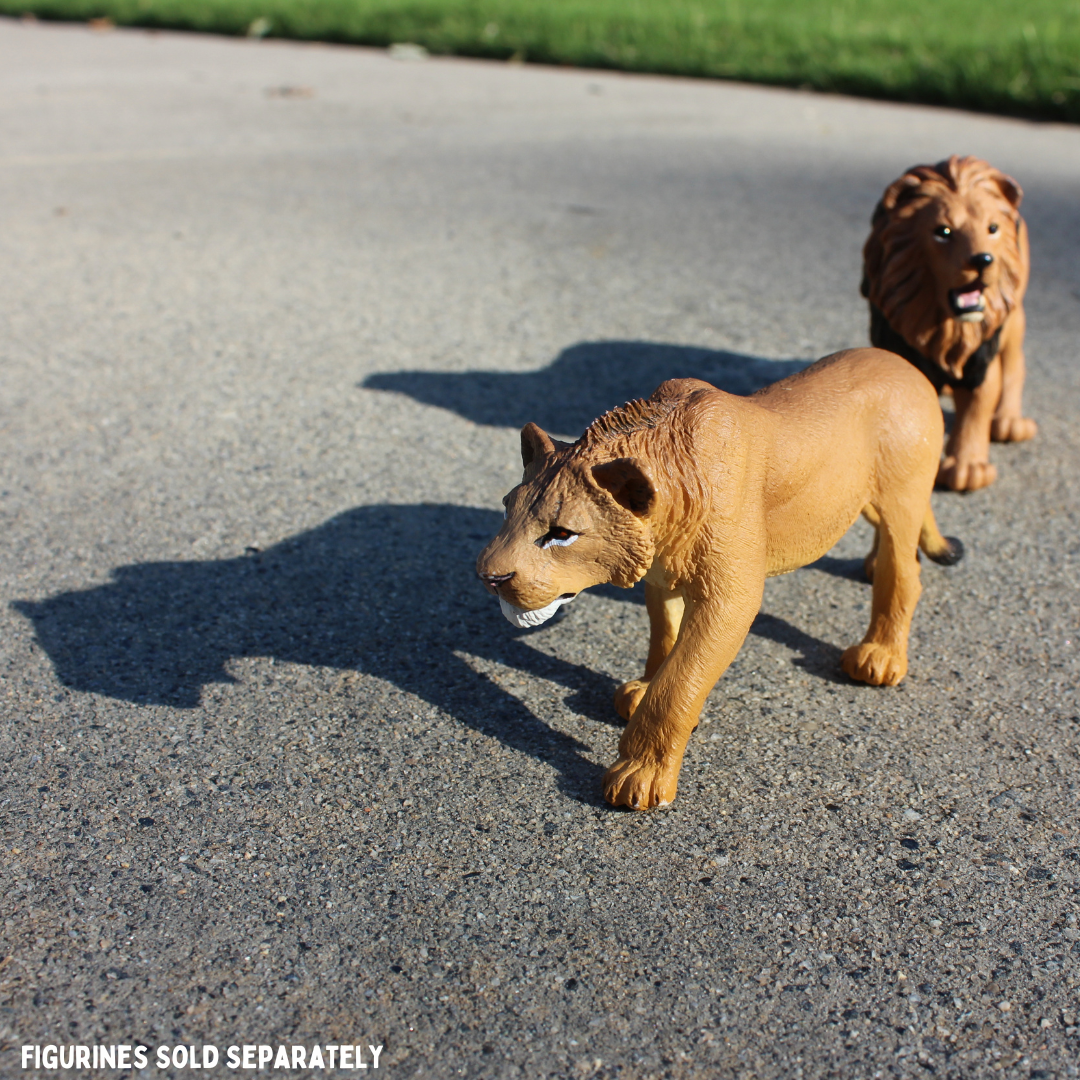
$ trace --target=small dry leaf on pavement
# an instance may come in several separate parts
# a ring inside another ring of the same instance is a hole
[[[300,99],[301,98],[310,98],[315,96],[315,89],[309,86],[299,86],[281,85],[283,86],[268,87],[264,92],[267,97]]]

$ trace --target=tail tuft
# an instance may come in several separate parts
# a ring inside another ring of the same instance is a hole
[[[964,558],[965,548],[961,540],[954,537],[945,537],[946,546],[939,553],[925,552],[930,559],[939,565],[948,566],[956,565]]]

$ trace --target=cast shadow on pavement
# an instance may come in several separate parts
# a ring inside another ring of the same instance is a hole
[[[760,610],[749,631],[751,635],[773,641],[798,654],[793,663],[810,674],[828,682],[847,684],[851,682],[843,673],[840,664],[841,648],[812,636],[781,617]],[[644,587],[640,583],[631,590],[622,590],[610,585],[595,587],[589,592],[612,599],[645,605]],[[803,569],[824,569],[831,573],[831,569],[821,566],[821,562],[831,562],[845,567],[848,560],[835,560],[827,556]],[[836,573],[840,577],[850,577],[849,573]],[[853,629],[853,642],[857,639]],[[859,560],[860,574],[862,564]]]
[[[865,558],[839,558],[829,555],[825,555],[807,566],[807,569],[815,569],[841,579],[854,581],[870,587],[864,568]]]
[[[365,389],[400,392],[422,403],[450,410],[478,424],[519,428],[532,421],[553,434],[578,436],[597,416],[631,399],[649,396],[666,379],[692,377],[702,379],[730,393],[747,395],[808,366],[809,360],[777,360],[705,348],[639,341],[603,341],[578,343],[567,348],[547,367],[532,372],[480,371],[452,372],[420,371],[388,372],[369,375],[360,385]]]
[[[475,557],[501,525],[502,513],[445,505],[375,505],[355,508],[266,550],[219,561],[147,563],[116,568],[110,583],[83,591],[63,593],[38,602],[18,601],[12,606],[33,622],[37,637],[65,686],[142,704],[196,708],[205,684],[234,682],[226,663],[238,657],[270,657],[276,661],[365,672],[385,680],[511,747],[551,763],[571,789],[594,790],[598,767],[584,756],[585,745],[540,721],[525,705],[467,662],[462,653],[501,664],[568,687],[579,709],[605,701],[613,721],[614,680],[589,668],[553,658],[526,643],[529,635],[510,626],[475,577]]]
[[[206,684],[235,682],[226,665],[237,657],[266,657],[302,665],[361,671],[381,678],[507,746],[553,765],[564,791],[575,798],[599,799],[599,767],[588,758],[588,746],[541,721],[527,706],[465,660],[470,655],[566,687],[568,708],[596,720],[620,726],[611,702],[616,682],[602,672],[549,655],[529,644],[530,635],[558,632],[557,624],[529,632],[513,629],[474,577],[474,558],[502,523],[498,512],[445,505],[375,505],[355,508],[266,550],[224,560],[147,563],[116,568],[110,583],[37,601],[19,600],[12,606],[30,621],[61,682],[71,688],[141,704],[196,708]],[[833,677],[836,651],[772,616],[760,616],[752,631],[803,651],[809,670]],[[640,603],[641,586],[634,590],[601,589],[605,595]]]
[[[827,682],[852,685],[851,681],[843,672],[840,665],[840,659],[843,650],[808,634],[780,617],[760,611],[751,627],[750,633],[775,642],[799,654],[793,663],[808,673]],[[853,633],[852,644],[859,638]]]

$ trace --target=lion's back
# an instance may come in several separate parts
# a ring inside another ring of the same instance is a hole
[[[836,353],[751,398],[779,417],[770,455],[768,487],[772,560],[782,573],[822,554],[843,534],[865,505],[877,497],[883,485],[924,486],[928,497],[943,443],[943,420],[935,392],[925,377],[901,357],[877,348],[860,348]]]

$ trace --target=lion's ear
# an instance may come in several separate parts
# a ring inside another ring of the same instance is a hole
[[[528,471],[530,466],[541,461],[555,452],[555,445],[552,439],[537,424],[530,422],[521,430],[521,451],[524,470]]]
[[[882,218],[887,216],[919,194],[925,179],[919,172],[918,167],[907,172],[887,187],[875,210],[872,220],[872,225],[877,225]]]
[[[617,502],[636,516],[646,517],[655,499],[655,489],[647,473],[635,460],[623,458],[611,461],[593,467],[592,475],[599,486],[608,491]]]
[[[1014,209],[1019,209],[1023,196],[1023,192],[1019,184],[1011,177],[997,170],[993,170],[991,178],[1007,201],[1011,204]]]
[[[572,444],[553,439],[536,424],[530,422],[521,430],[521,449],[524,471],[524,479],[527,480],[537,472],[546,458],[557,451],[568,447]]]

